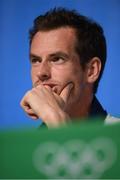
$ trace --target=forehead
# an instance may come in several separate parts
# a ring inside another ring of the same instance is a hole
[[[40,31],[35,34],[32,40],[31,46],[31,50],[33,53],[37,53],[39,51],[53,51],[54,49],[59,51],[60,50],[65,49],[63,50],[69,51],[73,50],[76,40],[75,31],[73,28],[67,27],[61,27],[63,28],[54,29],[56,30],[44,31]]]

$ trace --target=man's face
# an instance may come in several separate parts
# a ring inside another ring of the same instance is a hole
[[[75,34],[74,30],[71,28],[65,27],[67,28],[61,28],[54,30],[43,32],[37,32],[33,38],[31,45],[30,52],[31,66],[31,70],[32,82],[34,87],[40,84],[47,85],[51,87],[57,94],[60,94],[65,87],[71,82],[73,85],[73,87],[70,94],[68,102],[68,106],[71,104],[76,105],[76,104],[84,93],[84,90],[86,82],[85,73],[82,69],[80,64],[80,60],[78,55],[75,50],[76,37]]]

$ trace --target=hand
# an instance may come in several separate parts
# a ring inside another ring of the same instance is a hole
[[[68,119],[69,116],[66,114],[64,110],[70,95],[73,84],[71,83],[65,86],[65,87],[59,95],[52,91],[52,90],[49,86],[45,85],[46,86],[40,85],[27,92],[23,98],[21,102],[21,105],[22,107],[28,115],[34,119],[40,118],[45,122],[48,127],[53,126],[57,126],[61,124],[65,124]]]

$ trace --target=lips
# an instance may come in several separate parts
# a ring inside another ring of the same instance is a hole
[[[59,95],[60,95],[61,91],[70,83],[71,83],[73,82],[68,82],[64,87],[61,83],[61,86],[60,83],[49,82],[45,82],[41,84],[44,86],[49,86],[52,90],[54,92]],[[34,87],[41,85],[39,84],[41,83],[36,83]]]
[[[45,86],[49,86],[51,88],[55,87],[56,85],[57,84],[49,83],[44,83],[41,85]]]

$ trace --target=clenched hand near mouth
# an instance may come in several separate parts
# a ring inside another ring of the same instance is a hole
[[[67,113],[65,111],[65,107],[67,106],[67,102],[74,84],[70,83],[66,85],[59,95],[53,91],[51,87],[47,85],[39,85],[34,88],[26,93],[21,102],[21,105],[25,112],[34,119],[40,118],[48,127],[60,126],[58,125],[62,124],[66,124],[66,121],[68,121],[69,117]]]

